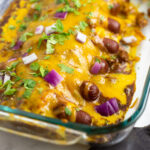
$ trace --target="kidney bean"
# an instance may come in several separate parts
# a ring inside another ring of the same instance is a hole
[[[93,83],[88,81],[85,81],[81,84],[80,88],[80,92],[83,98],[88,101],[93,101],[97,99],[100,95],[100,92],[97,86]]]
[[[115,41],[111,39],[107,38],[104,38],[103,41],[104,45],[109,52],[112,53],[117,53],[119,49],[119,44]]]
[[[108,28],[111,32],[118,33],[120,32],[120,23],[117,21],[113,19],[109,18],[108,19]]]
[[[91,125],[92,120],[91,116],[87,113],[81,110],[79,111],[77,111],[76,114],[76,122],[79,123],[89,125]]]

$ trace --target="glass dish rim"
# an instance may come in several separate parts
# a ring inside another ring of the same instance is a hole
[[[139,105],[136,111],[127,119],[123,121],[118,124],[104,127],[100,127],[84,125],[76,123],[71,122],[65,123],[58,119],[47,117],[40,115],[24,111],[17,109],[13,109],[7,106],[0,105],[0,111],[1,111],[18,115],[32,119],[42,121],[46,123],[50,123],[55,125],[64,126],[64,127],[80,131],[80,132],[84,132],[89,135],[106,134],[119,131],[130,126],[136,122],[143,112],[145,108],[149,94],[150,90],[150,66],[148,72],[145,82],[145,83],[142,94]]]

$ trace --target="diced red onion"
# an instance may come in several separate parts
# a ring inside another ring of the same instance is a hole
[[[23,44],[23,42],[18,40],[15,45],[15,46],[11,49],[16,50],[20,49]]]
[[[22,59],[25,65],[28,64],[32,63],[33,62],[38,59],[37,55],[35,53],[31,53],[33,54],[23,57]]]
[[[63,80],[63,76],[62,78],[55,70],[50,71],[44,78],[45,80],[46,81],[50,84],[55,87]]]
[[[66,18],[68,13],[66,12],[58,12],[56,13],[55,13],[54,17],[57,18],[61,19],[65,19]]]
[[[28,56],[28,53],[27,52],[23,54],[22,57],[24,57]]]
[[[36,34],[42,34],[44,29],[44,27],[45,26],[41,25],[37,27],[35,33]]]
[[[129,37],[125,37],[121,40],[126,44],[131,44],[137,41],[137,38],[134,36],[127,36]]]
[[[9,76],[11,75],[6,74],[4,75],[3,84],[4,84],[8,81],[9,81],[11,77]]]
[[[102,66],[102,64],[97,62],[92,66],[92,67],[90,71],[92,74],[98,74]]]
[[[95,110],[103,116],[110,116],[119,111],[119,108],[116,98],[112,98],[114,99],[111,99],[108,101],[100,105],[96,106],[95,105]]]
[[[76,40],[82,43],[85,43],[86,41],[87,36],[84,34],[80,32],[78,32],[76,38]]]
[[[17,60],[17,58],[12,58],[7,61],[10,62]]]
[[[53,29],[55,26],[55,24],[53,24],[53,25],[45,27],[45,32],[48,36],[49,35],[55,32],[55,30]]]

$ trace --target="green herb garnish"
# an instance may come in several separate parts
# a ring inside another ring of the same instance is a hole
[[[38,71],[40,67],[40,65],[36,62],[35,62],[30,65],[30,69],[34,71]]]
[[[66,115],[70,116],[71,114],[71,110],[67,107],[65,107],[65,111]]]
[[[62,72],[65,72],[71,74],[74,72],[74,69],[67,66],[63,64],[58,64],[58,65],[61,69]]]
[[[49,56],[45,56],[44,59],[47,60],[51,57]]]
[[[27,51],[27,53],[31,52],[32,48],[31,46]]]
[[[27,26],[28,25],[22,24],[21,24],[19,28],[19,32],[20,30],[21,32],[25,30],[26,30]]]
[[[26,41],[28,36],[31,36],[29,37],[33,36],[33,33],[29,32],[26,32],[20,37],[20,41],[25,42]]]
[[[14,30],[16,27],[13,25],[9,25],[9,27],[7,27],[11,30]]]
[[[101,62],[100,59],[96,58],[95,61],[99,63]]]

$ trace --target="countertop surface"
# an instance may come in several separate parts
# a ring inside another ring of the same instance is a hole
[[[77,145],[69,146],[58,146],[47,143],[42,142],[26,138],[11,134],[3,132],[0,132],[0,150],[88,150],[89,148],[89,146],[81,145],[75,144]],[[149,120],[150,112],[150,108],[149,110],[150,102],[150,95],[149,98],[147,105],[147,109],[146,107],[145,111],[137,123],[136,126],[142,126],[150,124],[150,118]],[[129,150],[131,149],[126,149]]]

